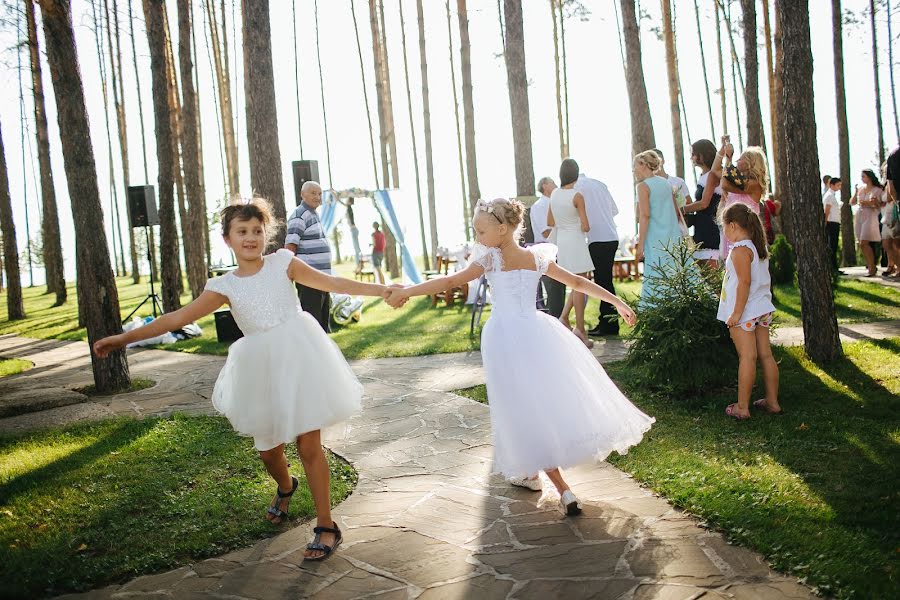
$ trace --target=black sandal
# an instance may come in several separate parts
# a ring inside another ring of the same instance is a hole
[[[342,541],[342,535],[340,530],[333,521],[334,528],[324,527],[314,527],[313,531],[315,535],[313,542],[307,545],[307,550],[320,551],[325,553],[320,556],[316,557],[305,557],[303,561],[320,561],[326,559],[335,551]],[[332,547],[320,542],[321,533],[331,533],[335,535],[335,540]]]
[[[286,511],[282,511],[279,507],[281,500],[291,497],[298,488],[299,482],[296,478],[292,476],[292,489],[286,493],[281,491],[279,487],[276,488],[276,498],[271,506],[267,509],[267,513],[275,517],[270,522],[277,525],[281,523],[288,518],[288,514]]]

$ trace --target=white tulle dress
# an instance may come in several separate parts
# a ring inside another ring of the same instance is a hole
[[[362,387],[337,346],[325,333],[314,318],[301,310],[294,284],[289,280],[286,271],[293,257],[290,251],[282,249],[263,257],[264,263],[260,271],[251,276],[241,277],[231,273],[207,281],[206,289],[226,296],[235,320],[245,336],[230,346],[227,360],[218,377],[213,391],[212,402],[217,411],[225,415],[239,434],[253,437],[257,450],[268,450],[280,444],[294,441],[298,435],[339,423],[361,409]]]
[[[654,421],[634,406],[619,390],[584,344],[556,319],[536,310],[535,293],[540,278],[555,259],[557,250],[553,244],[539,244],[528,248],[534,254],[536,270],[504,270],[499,249],[476,246],[473,259],[484,267],[492,290],[493,304],[490,317],[483,330],[481,347],[491,416],[494,453],[493,471],[508,477],[532,476],[540,470],[568,467],[605,459],[613,450],[624,454],[628,448],[639,443]]]

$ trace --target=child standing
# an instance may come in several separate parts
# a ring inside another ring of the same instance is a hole
[[[204,291],[195,301],[136,330],[98,340],[93,347],[100,358],[130,343],[172,331],[209,314],[227,302],[244,336],[230,347],[226,363],[219,374],[212,396],[213,407],[226,416],[239,434],[252,437],[262,460],[279,487],[265,517],[276,525],[287,519],[290,499],[298,486],[298,480],[289,474],[283,445],[295,440],[318,514],[314,541],[307,546],[306,560],[323,560],[341,543],[342,534],[331,517],[329,469],[321,444],[320,429],[347,419],[360,409],[362,388],[336,344],[330,340],[313,317],[300,309],[293,282],[325,291],[369,295],[384,295],[385,287],[331,276],[311,268],[284,249],[263,256],[269,235],[275,230],[270,207],[265,200],[255,199],[226,207],[221,213],[222,235],[236,256],[238,267],[234,272],[208,280]]]
[[[373,222],[372,245],[372,263],[378,283],[383,284],[385,280],[384,275],[382,270],[382,266],[386,244],[385,235],[380,229],[379,222]]]
[[[486,273],[491,286],[493,304],[490,318],[482,333],[482,352],[491,415],[494,452],[494,471],[505,475],[514,484],[540,491],[539,471],[543,470],[561,495],[560,504],[567,515],[579,514],[580,504],[558,469],[605,458],[614,450],[622,453],[639,442],[654,421],[629,402],[607,375],[591,352],[560,321],[537,310],[533,291],[544,274],[573,289],[612,304],[629,324],[635,323],[635,314],[621,299],[583,277],[572,274],[556,264],[556,246],[546,243],[523,248],[517,244],[525,207],[517,201],[500,199],[477,204],[473,223],[478,243],[469,266],[460,272],[406,288],[392,288],[387,302],[396,308],[411,296],[431,294],[464,284]]]
[[[738,402],[729,405],[725,411],[727,415],[738,420],[750,419],[749,403],[756,375],[757,357],[762,366],[766,397],[755,401],[753,405],[769,414],[782,414],[778,399],[779,371],[771,349],[769,331],[775,309],[772,301],[768,254],[764,232],[759,218],[746,204],[738,203],[727,208],[722,215],[723,233],[732,246],[727,258],[717,317],[727,325],[739,356],[738,389]]]

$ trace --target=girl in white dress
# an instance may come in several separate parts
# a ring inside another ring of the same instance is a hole
[[[238,268],[229,274],[208,280],[204,292],[190,304],[131,331],[101,339],[94,344],[94,351],[100,358],[131,343],[183,327],[228,303],[236,322],[245,335],[230,347],[226,363],[220,372],[211,399],[216,410],[225,415],[239,434],[252,437],[264,465],[279,487],[265,517],[276,525],[286,519],[290,501],[299,481],[289,473],[283,445],[295,440],[317,511],[315,538],[305,553],[306,560],[323,560],[341,543],[341,532],[331,517],[329,469],[321,444],[320,429],[343,421],[360,410],[362,388],[336,344],[322,330],[314,318],[300,308],[294,282],[325,291],[376,296],[385,294],[386,286],[353,281],[321,273],[295,258],[289,250],[281,249],[270,255],[262,255],[275,224],[267,201],[257,198],[226,207],[221,213],[222,236],[237,258]]]
[[[525,249],[517,245],[524,209],[520,202],[500,199],[477,204],[473,224],[478,240],[470,265],[462,271],[407,288],[393,288],[387,302],[396,308],[411,296],[431,294],[466,283],[486,273],[492,292],[492,313],[482,332],[482,353],[491,415],[494,452],[493,470],[511,479],[512,483],[540,491],[539,471],[543,470],[561,495],[561,506],[569,516],[580,513],[580,505],[558,469],[605,458],[612,450],[622,453],[639,442],[654,420],[632,405],[612,382],[591,352],[558,321],[536,309],[534,290],[544,274],[584,294],[609,302],[628,323],[635,323],[635,313],[621,299],[582,277],[576,276],[556,263],[556,247],[551,244],[538,244]]]
[[[575,160],[568,158],[563,160],[560,169],[560,187],[553,191],[550,198],[550,208],[548,214],[548,225],[554,229],[550,239],[558,246],[557,262],[564,269],[587,279],[594,268],[587,241],[586,235],[590,228],[583,195],[573,188],[579,176],[579,166]],[[576,325],[573,331],[589,349],[593,347],[594,342],[588,338],[584,322],[584,314],[587,297],[573,288],[560,317],[561,322],[568,327],[570,310],[574,307],[576,316]]]

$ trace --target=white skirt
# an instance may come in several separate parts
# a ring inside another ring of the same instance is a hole
[[[362,387],[337,346],[324,332],[314,318],[303,311],[277,327],[241,338],[230,347],[227,360],[217,379],[212,398],[215,409],[227,417],[233,427],[240,435],[253,437],[256,449],[262,451],[272,449],[280,444],[294,441],[298,435],[339,423],[361,409]]]

